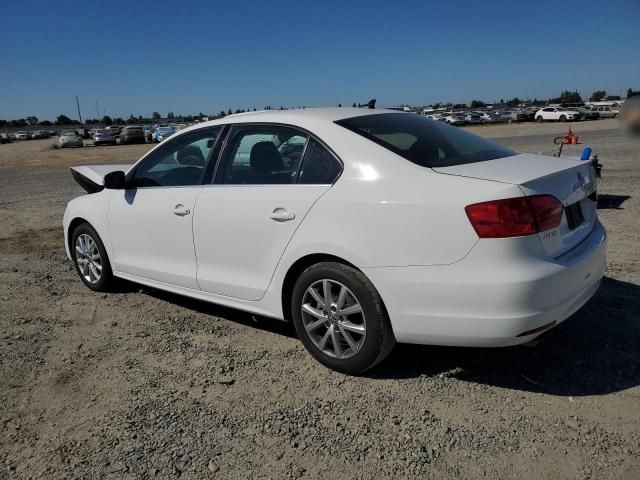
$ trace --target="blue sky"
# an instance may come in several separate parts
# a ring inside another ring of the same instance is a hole
[[[111,116],[150,115],[152,111],[182,113],[215,112],[221,109],[288,105],[331,106],[376,98],[380,106],[404,103],[426,104],[438,101],[467,102],[475,98],[488,101],[515,96],[546,98],[559,95],[561,89],[577,89],[588,96],[597,88],[616,95],[630,87],[640,90],[640,0],[582,1],[387,1],[250,1],[234,2],[157,0],[151,1],[100,1],[0,0],[0,118],[8,119],[35,115],[41,119],[53,119],[61,112],[75,118],[75,95],[79,96],[83,116],[96,117],[95,101]]]

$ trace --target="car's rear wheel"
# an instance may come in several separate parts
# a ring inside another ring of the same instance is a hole
[[[104,246],[97,232],[87,223],[83,223],[74,229],[72,236],[71,249],[72,257],[77,271],[81,279],[86,286],[95,291],[108,291],[114,282],[111,266]]]
[[[536,122],[541,123],[544,121],[543,117],[540,115],[536,117]]]
[[[364,274],[354,268],[338,263],[328,262],[314,265],[306,269],[299,277],[293,290],[292,301],[292,310],[293,322],[297,333],[304,346],[316,360],[328,367],[341,372],[352,374],[361,373],[371,368],[384,359],[390,352],[395,344],[395,340],[385,307],[378,292]]]

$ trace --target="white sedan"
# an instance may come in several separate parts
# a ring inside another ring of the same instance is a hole
[[[65,248],[87,288],[107,291],[118,277],[175,293],[279,319],[291,320],[305,348],[324,365],[343,372],[360,373],[384,359],[396,342],[465,346],[506,346],[528,342],[571,316],[595,294],[604,273],[606,233],[597,216],[595,175],[589,163],[539,155],[521,154],[469,133],[419,115],[380,110],[338,108],[259,112],[235,115],[187,128],[156,147],[133,165],[73,167],[73,176],[90,193],[69,201],[64,218]]]
[[[581,120],[582,115],[579,111],[561,107],[546,107],[537,111],[535,115],[535,120],[540,123],[544,121],[560,121],[562,122],[570,120]]]

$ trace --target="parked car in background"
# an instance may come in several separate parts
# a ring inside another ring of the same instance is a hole
[[[117,141],[116,137],[113,130],[109,129],[97,129],[94,133],[93,138],[93,142],[95,146],[104,145],[116,145]]]
[[[523,122],[529,120],[529,114],[523,111],[517,110],[502,110],[501,115],[507,123],[518,122]]]
[[[448,125],[461,126],[466,124],[465,116],[463,114],[451,112],[443,112],[442,117]]]
[[[141,126],[127,126],[122,129],[120,133],[120,144],[137,144],[146,142],[144,132]]]
[[[0,133],[0,144],[11,143],[14,141],[8,134],[4,133]]]
[[[150,143],[152,142],[152,137],[153,131],[154,129],[149,126],[145,126],[144,125],[143,130],[145,136],[145,140]]]
[[[482,116],[474,112],[468,112],[464,114],[464,119],[467,124],[479,124],[487,122],[485,121],[487,120],[483,120]]]
[[[429,119],[446,123],[446,119],[442,117],[442,115],[437,113],[433,113],[431,114],[426,114],[425,117]]]
[[[152,134],[152,142],[157,143],[162,142],[162,141],[175,133],[175,129],[172,127],[157,127]]]
[[[87,165],[72,168],[74,177],[89,193],[69,201],[64,216],[64,248],[84,286],[94,291],[109,291],[117,277],[186,296],[292,322],[301,341],[314,358],[328,367],[355,375],[383,361],[396,342],[471,347],[501,347],[527,343],[563,322],[580,308],[597,292],[606,268],[606,232],[598,217],[595,173],[590,162],[520,153],[470,133],[412,113],[350,108],[258,112],[226,117],[180,133],[131,165]],[[302,155],[296,161],[282,153],[284,144]]]
[[[481,111],[474,111],[470,112],[472,113],[479,116],[482,122],[480,123],[492,123],[493,119],[491,115],[487,112]]]
[[[596,115],[597,113],[598,118],[616,118],[619,112],[619,110],[613,107],[609,106],[592,106],[589,111],[590,113]]]
[[[32,138],[35,139],[46,139],[50,138],[50,135],[48,131],[44,130],[37,130],[32,133]]]
[[[560,121],[562,122],[570,120],[580,120],[582,116],[580,112],[573,110],[561,107],[546,107],[537,111],[535,115],[535,120],[540,123],[544,121]]]
[[[108,132],[117,139],[120,135],[121,133],[121,127],[115,126],[108,126],[103,130],[106,130]]]
[[[89,129],[87,128],[81,128],[77,129],[78,134],[84,139],[91,139],[91,134]]]
[[[67,130],[62,132],[62,133],[58,140],[58,144],[60,148],[73,147],[71,146],[80,147],[84,146],[83,140],[76,130]]]
[[[32,134],[30,132],[24,131],[20,131],[15,134],[15,136],[16,140],[20,141],[21,140],[27,140],[32,138]]]

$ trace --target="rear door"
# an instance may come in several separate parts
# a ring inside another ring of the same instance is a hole
[[[289,241],[311,207],[331,186],[341,171],[341,164],[321,143],[305,132],[287,126],[273,125],[251,125],[243,124],[232,127],[213,182],[209,185],[205,185],[196,203],[194,221],[194,239],[198,265],[197,279],[201,289],[208,292],[248,300],[258,300],[264,295],[279,261]]]

